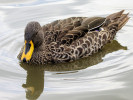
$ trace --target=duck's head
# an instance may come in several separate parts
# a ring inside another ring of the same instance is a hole
[[[23,52],[21,57],[21,61],[26,62],[28,62],[31,58],[34,51],[34,49],[38,48],[42,43],[43,41],[43,34],[44,36],[42,28],[39,23],[34,21],[35,22],[32,22],[28,23],[25,29],[24,39],[25,43]]]

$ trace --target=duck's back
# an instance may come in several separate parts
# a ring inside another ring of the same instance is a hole
[[[48,44],[52,42],[59,42],[60,46],[62,44],[66,45],[70,45],[71,43],[77,39],[78,39],[84,36],[87,32],[100,26],[105,20],[105,18],[101,17],[90,17],[92,18],[84,17],[72,17],[65,19],[61,20],[57,20],[49,24],[44,25],[43,28],[43,29],[45,36],[44,36],[46,44]]]

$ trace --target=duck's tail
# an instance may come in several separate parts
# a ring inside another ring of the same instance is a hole
[[[129,19],[128,15],[129,13],[125,14],[122,14],[118,21],[119,21],[118,27],[118,31],[119,30],[126,24]]]
[[[127,22],[129,20],[129,16],[127,15],[130,13],[124,14],[123,15],[124,10],[123,9],[122,11],[112,14],[106,17],[105,25],[109,26],[113,26],[114,24],[117,25],[117,31],[121,29]]]

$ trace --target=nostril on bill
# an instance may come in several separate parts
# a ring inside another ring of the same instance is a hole
[[[23,58],[23,62],[26,62],[26,58]]]

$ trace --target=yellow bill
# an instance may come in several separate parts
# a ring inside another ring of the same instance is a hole
[[[34,49],[34,45],[31,39],[30,43],[29,41],[28,43],[25,39],[25,44],[23,54],[22,52],[21,60],[24,62],[26,62],[30,60],[32,56]]]

